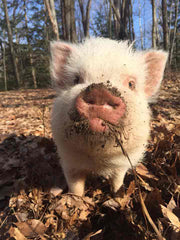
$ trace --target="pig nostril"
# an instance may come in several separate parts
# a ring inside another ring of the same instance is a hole
[[[85,101],[89,104],[95,104],[95,101],[91,100],[87,101]]]
[[[120,105],[112,102],[108,102],[107,104],[112,107],[115,108],[116,108]]]
[[[101,126],[105,126],[104,127],[107,125],[103,122],[102,121]]]
[[[95,104],[95,101],[92,99],[84,99],[87,104]]]
[[[95,104],[95,101],[91,100],[90,99],[89,104]]]
[[[89,97],[83,97],[84,102],[88,104],[95,104],[95,100]]]

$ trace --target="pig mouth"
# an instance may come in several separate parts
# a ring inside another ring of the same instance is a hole
[[[68,125],[65,130],[65,135],[67,140],[74,143],[78,143],[80,139],[83,139],[82,144],[82,146],[86,145],[90,147],[90,149],[98,147],[105,149],[106,148],[110,145],[112,144],[114,148],[119,148],[119,143],[120,141],[123,145],[124,144],[128,141],[129,137],[129,135],[124,124],[124,121],[120,122],[118,125],[114,125],[106,121],[102,120],[105,127],[106,131],[94,131],[91,128],[88,120],[80,118],[78,113],[76,112],[71,112],[71,117],[75,118],[76,120],[77,121],[73,121]]]

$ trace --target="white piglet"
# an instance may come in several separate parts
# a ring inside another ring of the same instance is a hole
[[[124,176],[130,165],[121,148],[121,144],[127,153],[133,165],[135,165],[142,160],[148,140],[150,132],[150,120],[151,114],[148,104],[157,95],[163,76],[165,66],[167,59],[167,53],[160,50],[152,50],[141,52],[136,52],[128,42],[111,40],[102,38],[90,38],[79,44],[72,44],[59,41],[51,43],[51,76],[57,92],[57,97],[54,104],[52,115],[52,125],[53,137],[57,146],[61,164],[67,181],[70,192],[82,196],[84,192],[85,181],[88,174],[93,173],[107,177],[111,179],[114,192],[117,192],[123,183]]]

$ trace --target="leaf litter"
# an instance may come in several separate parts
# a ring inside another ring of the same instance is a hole
[[[172,73],[168,73],[164,81],[157,105],[152,103],[153,117],[151,124],[152,132],[145,156],[145,160],[136,167],[136,182],[131,169],[127,172],[124,183],[117,196],[111,192],[108,180],[100,177],[91,177],[87,180],[85,197],[79,197],[67,192],[67,186],[58,159],[55,146],[51,137],[50,123],[50,114],[54,92],[48,89],[4,92],[0,94],[2,98],[0,109],[1,113],[0,136],[0,219],[0,233],[1,239],[93,239],[161,239],[180,239],[180,210],[179,206],[180,188],[180,135],[179,131],[180,127],[179,89],[176,87],[179,82],[180,77],[172,78]],[[149,214],[151,220],[158,230],[159,238],[149,222],[146,214]],[[143,211],[142,205],[143,203],[147,212]]]

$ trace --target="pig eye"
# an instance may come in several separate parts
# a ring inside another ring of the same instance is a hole
[[[136,89],[135,88],[135,82],[131,80],[130,82],[129,80],[129,88],[132,90]]]
[[[80,82],[80,76],[77,75],[74,80],[74,85],[81,83]]]

